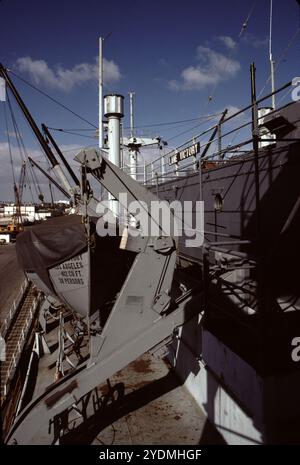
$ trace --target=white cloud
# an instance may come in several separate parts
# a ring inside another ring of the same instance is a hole
[[[233,105],[227,105],[226,107],[228,110],[226,117],[229,117],[233,115],[241,110],[242,109],[238,107]],[[241,116],[245,114],[243,113],[239,113],[241,114],[236,117],[243,117]],[[221,111],[224,111],[225,107],[224,109]]]
[[[251,46],[255,48],[266,48],[268,45],[269,40],[268,37],[263,38],[263,39],[258,37],[251,33],[247,32],[242,36],[242,42],[246,43],[246,44]]]
[[[227,48],[231,50],[235,48],[237,44],[236,43],[230,36],[218,36],[217,39],[219,39]]]
[[[179,91],[181,87],[179,82],[175,80],[171,80],[167,82],[167,85],[168,89],[175,91]]]
[[[168,66],[168,62],[167,61],[165,58],[161,58],[158,60],[158,64],[161,66],[166,67]]]
[[[80,150],[83,148],[81,145],[75,144],[61,144],[60,147],[61,150],[64,154],[65,152],[69,155],[67,155],[68,158],[73,157],[73,159],[78,152]],[[95,137],[95,142],[97,139],[95,135]]]
[[[14,200],[13,183],[13,179],[9,153],[9,149],[8,142],[0,142],[0,156],[1,160],[0,181],[0,200]],[[82,146],[75,144],[67,144],[65,145],[61,145],[60,147],[69,163],[74,167],[74,171],[77,173],[76,165],[74,166],[74,157],[82,147]],[[49,165],[44,154],[39,149],[27,148],[27,153],[40,164],[44,170],[48,171]],[[21,160],[19,150],[17,146],[11,144],[11,148],[16,182],[19,180],[21,167]],[[49,191],[48,184],[48,179],[36,169],[35,170],[41,189],[46,191],[47,196]],[[25,201],[31,200],[31,197],[28,184],[24,191],[23,197]],[[31,182],[31,190],[35,193],[34,187]],[[32,179],[30,175],[28,179]]]
[[[6,135],[7,133],[9,137],[12,138],[17,138],[17,135],[15,131],[9,131],[7,132],[6,130]]]
[[[200,63],[195,66],[190,66],[184,69],[181,74],[181,81],[169,81],[168,84],[169,89],[174,90],[200,90],[210,85],[214,85],[220,82],[234,77],[240,69],[240,63],[235,59],[226,57],[226,56],[208,47],[198,46],[197,49],[197,58]]]
[[[58,64],[53,70],[45,60],[35,60],[28,56],[24,57],[21,57],[16,60],[16,66],[19,71],[23,73],[27,73],[36,84],[55,89],[68,92],[72,90],[75,86],[98,79],[98,64],[96,59],[94,63],[82,63],[74,65],[72,69],[67,69]],[[118,65],[113,61],[104,58],[104,84],[120,81],[121,75]]]
[[[217,122],[220,118],[220,114],[224,112],[225,109],[229,110],[228,111],[226,115],[226,119],[232,116],[241,111],[241,108],[237,106],[229,104],[216,111],[218,115],[215,119]],[[249,114],[249,118],[245,112],[241,112],[236,116],[232,118],[228,124],[234,124],[232,125],[239,124],[243,124],[249,121],[250,116]]]
[[[13,181],[12,168],[11,168],[9,147],[8,142],[0,142],[0,155],[1,159],[0,182],[0,200],[14,200]],[[14,170],[16,182],[18,182],[20,174],[21,166],[21,161],[19,153],[19,149],[15,146],[11,145],[11,151],[13,160]]]

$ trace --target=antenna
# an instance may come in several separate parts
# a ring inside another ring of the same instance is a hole
[[[273,92],[272,99],[272,106],[275,111],[276,106],[275,99],[275,93],[274,95],[275,89],[275,84],[274,67],[275,61],[274,63],[272,52],[272,31],[273,11],[273,0],[270,0],[270,18],[269,39],[269,57],[271,72],[271,80],[272,94]]]
[[[102,149],[103,147],[103,42],[104,40],[101,36],[99,39],[99,134],[99,148]]]
[[[103,147],[103,143],[104,139],[103,134],[103,93],[104,80],[103,53],[103,43],[110,37],[112,33],[108,33],[103,39],[103,37],[99,37],[99,67],[98,71],[99,75],[99,116],[98,127],[99,125],[98,134],[98,140],[99,148],[102,149]]]
[[[135,92],[130,91],[129,93],[130,101],[130,137],[133,138],[134,136],[134,100]]]

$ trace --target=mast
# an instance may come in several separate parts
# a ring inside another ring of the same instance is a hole
[[[134,111],[134,102],[135,92],[132,91],[128,92],[129,97],[130,109],[130,138],[122,138],[123,146],[127,147],[129,151],[129,169],[130,175],[133,179],[138,180],[139,175],[138,170],[138,156],[140,148],[158,144],[160,147],[161,141],[160,137],[155,138],[141,137],[135,135],[136,133],[134,125],[135,116]]]
[[[130,137],[132,140],[132,144],[130,144],[129,149],[129,157],[130,173],[132,178],[136,180],[137,180],[137,167],[138,147],[134,142],[134,100],[135,92],[131,91],[129,92],[130,104]]]
[[[51,182],[49,179],[49,187],[51,202],[52,207],[54,207],[54,201]]]
[[[133,138],[134,136],[134,100],[135,92],[130,91],[129,93],[130,101],[130,137]]]
[[[104,40],[101,36],[99,39],[99,148],[102,149],[103,147],[103,42]]]
[[[272,49],[272,36],[273,8],[273,0],[270,0],[270,16],[269,37],[269,56],[271,75],[271,86],[273,95],[272,96],[272,107],[274,111],[276,109],[275,94],[274,95],[275,89],[275,74],[274,67],[275,61],[273,60]]]

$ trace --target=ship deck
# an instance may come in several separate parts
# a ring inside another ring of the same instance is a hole
[[[79,411],[72,410],[63,418],[68,418],[64,433],[59,439],[59,444],[130,445],[187,445],[210,444],[224,444],[223,439],[207,419],[206,415],[183,385],[167,361],[156,357],[150,353],[146,353],[110,378],[110,387],[113,393],[114,402],[108,397],[108,384],[100,385],[84,397],[81,403],[85,405],[83,418]],[[35,387],[34,397],[40,394],[45,390],[45,385],[53,383],[54,379],[57,350],[41,358],[39,364],[37,383]],[[39,444],[45,434],[44,427],[34,439],[34,444]],[[54,343],[53,333],[46,342]]]
[[[113,408],[105,415],[101,415],[101,411],[95,414],[90,444],[98,444],[141,445],[145,444],[160,445],[180,445],[217,444],[224,443],[223,439],[209,423],[203,411],[181,383],[175,373],[164,360],[158,359],[147,353],[113,376],[110,380],[112,386],[119,386],[124,383],[125,390],[124,397],[117,409]],[[82,428],[81,437],[80,430],[75,442],[80,444],[80,438],[85,442],[88,438],[85,434],[86,429]]]
[[[210,425],[205,414],[182,384],[172,368],[166,361],[157,358],[147,353],[110,378],[110,384],[118,399],[116,403],[110,400],[106,403],[108,389],[108,385],[100,385],[87,395],[86,411],[83,419],[77,411],[73,410],[69,413],[69,422],[67,430],[61,439],[61,443],[76,444],[167,444],[180,445],[215,444],[223,442],[218,432]],[[0,247],[0,316],[2,324],[18,294],[25,277],[19,266],[14,243]],[[30,379],[33,398],[40,395],[54,380],[57,352],[57,342],[58,328],[55,324],[53,330],[48,333],[46,337],[51,353],[41,357],[36,373],[37,379]],[[36,437],[34,442],[39,445],[39,437]],[[73,354],[72,360],[76,365],[76,359]]]

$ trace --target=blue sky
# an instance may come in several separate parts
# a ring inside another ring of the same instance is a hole
[[[124,95],[126,112],[124,126],[129,125],[128,91],[132,90],[136,92],[135,116],[136,126],[145,126],[160,122],[168,122],[196,118],[202,115],[218,113],[227,106],[233,109],[248,105],[250,96],[249,67],[251,61],[255,61],[257,69],[257,91],[261,90],[269,74],[267,37],[268,29],[269,0],[258,0],[243,34],[238,38],[243,24],[255,1],[251,0],[178,1],[160,0],[144,1],[116,0],[112,2],[97,0],[74,1],[2,0],[0,4],[1,27],[0,32],[0,60],[5,66],[95,124],[98,119],[98,108],[96,62],[98,51],[98,37],[112,33],[105,43],[106,75],[106,92],[114,91]],[[12,75],[19,91],[39,124],[43,122],[52,128],[92,128],[76,118],[31,89]],[[273,48],[274,59],[279,59],[299,26],[299,8],[296,0],[274,0]],[[177,137],[179,133],[187,131],[198,123],[191,122],[180,125],[141,128],[144,134],[163,137],[173,147],[200,131],[203,126]],[[300,33],[282,60],[276,73],[276,82],[278,86],[299,75]],[[90,138],[54,132],[57,142],[73,156],[72,148],[94,143]],[[39,148],[17,109],[16,113],[26,146],[33,156],[40,159]],[[3,121],[3,109],[0,109],[0,156],[6,162],[1,165],[7,167],[7,138]],[[0,173],[0,199],[11,197],[6,195],[8,178],[5,172],[5,177]],[[85,135],[92,135],[93,131],[81,131]],[[283,103],[290,101],[288,95]],[[12,145],[16,143],[12,136]]]

